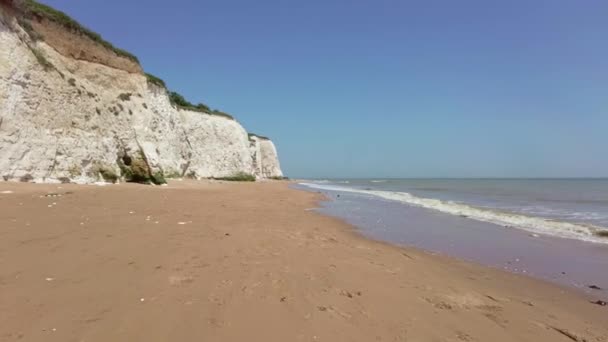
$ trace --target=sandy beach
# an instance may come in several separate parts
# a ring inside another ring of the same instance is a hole
[[[48,185],[0,183],[0,341],[418,341],[608,341],[608,307],[590,303],[597,298],[542,281],[412,249],[406,249],[363,238],[349,225],[311,210],[323,199],[319,194],[290,189],[288,182],[234,183],[174,181],[163,187],[126,184],[108,186]]]

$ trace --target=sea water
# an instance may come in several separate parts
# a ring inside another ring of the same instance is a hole
[[[608,244],[608,237],[601,237],[602,232],[608,233],[608,179],[404,179],[376,180],[361,180],[314,181],[302,184],[318,189],[346,191],[371,195],[449,214],[468,217],[472,219],[509,226],[535,233]]]
[[[324,193],[333,200],[324,203],[321,211],[344,219],[360,228],[362,233],[374,238],[462,258],[582,288],[595,285],[608,288],[608,237],[601,236],[603,231],[608,231],[608,179],[341,179],[337,180],[314,180],[300,181],[298,187]]]

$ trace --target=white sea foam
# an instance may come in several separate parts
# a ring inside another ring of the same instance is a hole
[[[316,184],[348,184],[351,182],[347,180],[330,180],[322,179],[320,180],[315,180],[309,181]]]
[[[596,232],[608,230],[608,228],[591,225],[552,220],[546,218],[509,212],[471,206],[466,204],[429,198],[423,198],[412,195],[406,192],[401,192],[358,189],[331,185],[308,183],[299,183],[302,185],[312,188],[323,190],[347,192],[365,194],[400,202],[415,206],[439,211],[445,213],[458,216],[463,216],[480,221],[521,229],[534,233],[549,235],[565,238],[582,240],[592,242],[608,244],[608,239],[595,235]]]

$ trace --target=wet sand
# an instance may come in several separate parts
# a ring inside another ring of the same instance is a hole
[[[283,182],[243,184],[199,182],[173,182],[165,188],[127,184],[103,187],[91,186],[0,183],[0,341],[388,341],[608,341],[608,308],[590,303],[598,298],[542,281],[412,249],[401,248],[363,238],[342,221],[306,209],[317,207],[320,195],[291,189]]]

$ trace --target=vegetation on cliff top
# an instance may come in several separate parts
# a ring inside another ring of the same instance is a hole
[[[145,73],[146,78],[147,76],[147,81],[150,83],[163,88],[167,88],[165,82],[160,78],[156,76],[149,73]]]
[[[203,103],[194,104],[187,100],[186,100],[184,96],[174,91],[168,91],[168,96],[171,103],[173,105],[180,109],[194,111],[212,115],[224,117],[231,120],[235,118],[231,115],[222,111],[215,109],[212,110],[210,107]],[[152,84],[167,89],[166,83],[163,80],[156,76],[148,73],[146,73],[147,81]]]
[[[56,23],[73,32],[87,37],[98,43],[117,54],[118,56],[125,57],[139,64],[139,61],[137,57],[129,52],[114,46],[109,42],[105,40],[97,33],[85,27],[64,13],[51,7],[33,0],[17,0],[13,2],[16,8],[28,19],[45,19]]]
[[[234,120],[234,117],[231,115],[222,111],[215,109],[208,113],[212,115],[224,117],[229,119]]]
[[[88,37],[108,49],[120,56],[125,57],[139,64],[138,58],[134,55],[122,49],[115,47],[109,42],[105,40],[97,33],[85,27],[73,19],[63,12],[46,5],[33,0],[13,0],[14,6],[22,13],[25,18],[38,20],[45,19],[54,22],[75,33]],[[193,104],[185,99],[182,95],[176,92],[169,92],[169,98],[172,104],[178,108],[188,110],[195,111],[234,120],[233,116],[225,112],[216,109],[212,109],[203,103]],[[148,82],[157,86],[167,89],[166,83],[160,78],[149,73],[145,73]],[[33,39],[41,39],[41,37],[31,26],[29,22],[21,20],[21,24],[28,32]],[[49,67],[41,54],[35,55],[46,69]],[[262,139],[269,139],[264,137],[259,137]]]
[[[270,140],[269,138],[264,136],[258,135],[254,133],[248,133],[248,136],[249,138],[256,137],[259,139],[264,140]]]
[[[168,94],[171,103],[177,107],[181,109],[189,110],[208,114],[218,116],[224,117],[231,120],[234,120],[234,117],[229,114],[215,109],[211,110],[208,106],[203,103],[200,103],[195,105],[190,102],[184,98],[181,94],[176,92],[172,91]]]

